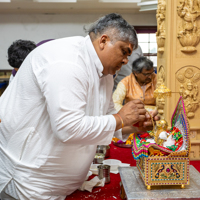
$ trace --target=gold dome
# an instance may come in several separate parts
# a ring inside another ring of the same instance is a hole
[[[166,96],[171,96],[171,90],[164,85],[165,84],[161,84],[154,92],[154,97],[157,98],[157,97],[162,98]]]

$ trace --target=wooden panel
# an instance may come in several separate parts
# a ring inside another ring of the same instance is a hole
[[[198,144],[191,144],[191,148],[190,157],[191,160],[200,160],[200,143]]]

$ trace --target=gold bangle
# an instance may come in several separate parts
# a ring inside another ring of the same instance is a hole
[[[124,125],[122,117],[117,113],[116,113],[119,117],[121,121],[122,125],[122,127],[123,129]]]

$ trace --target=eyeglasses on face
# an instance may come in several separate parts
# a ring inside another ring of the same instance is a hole
[[[142,72],[140,73],[147,77],[152,75],[154,72],[154,71],[151,73],[142,73]]]

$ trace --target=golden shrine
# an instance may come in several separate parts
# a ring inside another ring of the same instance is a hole
[[[171,128],[172,129],[168,130],[168,124],[166,120],[162,119],[157,122],[157,126],[151,131],[138,134],[134,134],[133,140],[132,151],[133,156],[136,161],[137,167],[147,188],[147,189],[151,189],[151,186],[162,185],[181,185],[181,189],[185,187],[185,185],[189,185],[189,164],[190,142],[189,135],[190,129],[185,110],[183,99],[181,96],[177,105],[171,120]]]
[[[158,50],[157,57],[157,73],[158,87],[164,85],[174,93],[169,99],[162,96],[158,96],[156,101],[157,109],[161,118],[169,122],[180,96],[184,102],[187,118],[190,124],[190,129],[189,136],[191,144],[190,155],[190,160],[200,160],[200,130],[199,121],[200,117],[199,100],[200,68],[199,64],[200,54],[200,0],[158,0],[156,19],[157,17],[157,34],[156,32]]]

